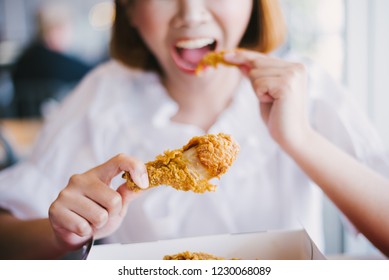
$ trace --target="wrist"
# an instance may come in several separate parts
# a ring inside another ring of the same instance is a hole
[[[317,133],[311,126],[307,125],[305,127],[298,132],[292,134],[292,136],[278,142],[282,149],[286,152],[293,157],[294,155],[299,154],[304,151],[313,146],[314,146],[315,141],[317,134]]]

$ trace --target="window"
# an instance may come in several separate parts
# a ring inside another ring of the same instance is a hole
[[[311,58],[316,62],[322,65],[337,81],[342,81],[344,77],[344,69],[345,31],[345,2],[341,0],[314,1],[310,0],[282,0],[284,6],[289,30],[289,36],[288,43],[290,48],[298,53]]]
[[[389,86],[386,81],[389,77],[389,36],[387,36],[389,28],[389,18],[386,13],[389,9],[389,1],[385,0],[321,0],[317,1],[307,0],[281,0],[286,15],[289,32],[288,45],[293,51],[312,59],[326,69],[335,79],[344,84],[355,97],[360,104],[362,109],[366,111],[387,147],[389,147],[389,127],[386,122],[388,118]],[[326,227],[330,227],[326,234],[326,253],[351,253],[368,254],[375,250],[365,238],[345,231],[339,221],[339,217],[332,203],[327,200],[324,209]]]

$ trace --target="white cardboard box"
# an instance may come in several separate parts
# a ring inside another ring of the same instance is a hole
[[[318,249],[307,233],[303,228],[299,230],[281,231],[273,231],[249,233],[217,235],[178,239],[164,240],[153,242],[126,244],[109,244],[92,246],[87,259],[90,260],[150,260],[162,260],[165,255],[174,255],[185,251],[196,252],[203,252],[227,259],[234,258],[250,260],[260,259],[271,260],[299,260],[326,259]]]

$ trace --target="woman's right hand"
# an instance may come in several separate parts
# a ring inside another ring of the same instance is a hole
[[[82,174],[74,175],[70,178],[68,185],[62,190],[57,198],[50,207],[49,212],[49,218],[56,237],[60,246],[66,250],[72,250],[80,247],[91,238],[102,238],[107,236],[117,230],[126,214],[127,207],[131,200],[138,195],[128,189],[124,183],[115,190],[110,187],[111,180],[120,173],[127,170],[136,184],[143,188],[147,188],[149,184],[145,165],[139,161],[126,155],[120,154],[100,165]]]

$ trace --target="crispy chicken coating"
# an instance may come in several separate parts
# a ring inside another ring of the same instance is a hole
[[[163,257],[163,260],[225,260],[225,258],[218,257],[211,254],[200,252],[192,252],[187,251],[173,255],[167,255]]]
[[[210,134],[202,136],[193,137],[184,147],[172,151],[168,150],[162,154],[157,156],[155,160],[147,163],[146,166],[149,178],[149,186],[153,187],[161,185],[168,185],[183,191],[192,191],[198,193],[203,193],[207,191],[215,191],[216,186],[207,181],[213,178],[218,178],[228,170],[236,158],[239,151],[239,145],[228,135],[221,133],[217,134]],[[129,173],[125,172],[122,177],[126,179],[128,188],[134,191],[140,190],[132,180]]]
[[[211,66],[215,68],[220,64],[226,65],[229,66],[236,66],[236,65],[225,61],[224,58],[226,51],[219,51],[217,52],[210,52],[205,55],[201,60],[197,66],[195,70],[195,74],[198,75],[208,66]]]

